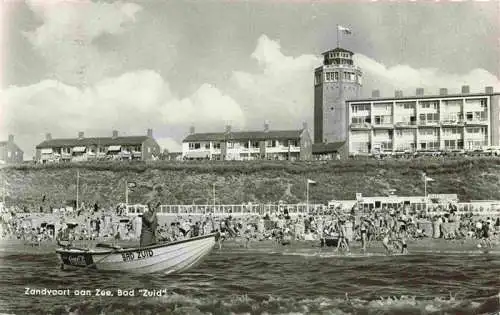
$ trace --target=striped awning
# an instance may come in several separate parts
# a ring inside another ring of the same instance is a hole
[[[53,153],[53,149],[51,148],[44,148],[46,149],[41,149],[41,153],[44,154],[51,154]]]
[[[73,147],[72,152],[76,152],[79,153],[84,152],[86,151],[86,147],[80,146],[78,147]]]
[[[121,150],[121,146],[119,145],[111,145],[113,146],[109,146],[108,151],[119,151]]]

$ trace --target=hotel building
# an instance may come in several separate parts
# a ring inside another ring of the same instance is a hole
[[[424,90],[420,88],[416,89],[416,95],[404,97],[401,91],[395,91],[395,97],[387,98],[381,98],[378,91],[373,91],[372,98],[350,100],[346,101],[348,108],[348,150],[350,154],[364,154],[384,152],[397,152],[470,151],[482,150],[487,147],[500,145],[500,94],[494,93],[492,87],[487,87],[484,92],[471,94],[468,86],[463,86],[461,94],[448,95],[447,89],[440,89],[439,95],[424,95]]]
[[[160,152],[160,147],[153,137],[153,133],[152,129],[148,129],[147,134],[143,136],[119,136],[117,131],[114,130],[111,137],[93,137],[85,138],[83,132],[78,132],[78,138],[62,139],[52,139],[50,132],[46,136],[46,140],[36,146],[36,161],[43,164],[53,162],[74,162],[104,160],[138,160],[145,161],[152,160],[159,156]]]
[[[260,131],[243,131],[233,132],[230,126],[226,126],[225,132],[217,133],[195,133],[193,126],[188,136],[183,140],[182,147],[182,158],[185,160],[260,160],[264,159],[271,160],[310,160],[312,155],[312,144],[306,124],[300,130],[269,130],[269,125],[265,123],[264,130]]]
[[[328,154],[337,153],[345,157],[352,155],[376,154],[386,152],[412,152],[425,151],[430,152],[483,150],[486,146],[500,146],[500,94],[494,92],[492,87],[486,87],[483,93],[470,93],[469,86],[463,86],[460,94],[448,94],[447,89],[442,88],[437,95],[425,95],[423,88],[417,88],[414,96],[403,96],[402,91],[396,91],[394,97],[380,97],[379,91],[373,91],[371,98],[360,98],[362,83],[362,71],[354,65],[352,52],[341,48],[337,48],[324,53],[323,65],[315,69],[314,82],[314,135],[313,154]]]

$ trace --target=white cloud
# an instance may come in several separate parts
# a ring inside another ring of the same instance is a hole
[[[279,42],[262,35],[259,39],[256,48],[250,57],[257,61],[260,68],[257,73],[234,71],[232,79],[232,89],[228,91],[244,108],[248,126],[260,129],[264,120],[269,120],[272,128],[300,128],[302,121],[307,121],[312,128],[312,122],[314,98],[313,91],[313,73],[315,68],[321,65],[322,59],[318,56],[306,54],[296,57],[287,56],[282,53]],[[493,86],[496,91],[500,91],[500,82],[497,77],[483,69],[476,69],[464,74],[445,73],[439,69],[417,69],[407,65],[399,65],[392,67],[388,67],[366,56],[359,54],[355,54],[355,63],[362,69],[364,77],[363,90],[364,96],[370,96],[373,89],[380,89],[382,96],[393,96],[396,89],[403,90],[405,95],[414,95],[416,88],[420,87],[424,88],[426,94],[437,94],[441,87],[448,88],[449,93],[460,93],[461,85],[469,85],[471,92],[483,92],[486,86]]]
[[[114,78],[105,79],[91,87],[81,88],[51,80],[46,80],[33,85],[21,87],[12,86],[2,92],[2,121],[0,134],[4,139],[9,132],[17,135],[17,141],[26,151],[27,155],[32,154],[32,148],[43,140],[43,133],[51,132],[53,137],[75,137],[78,131],[85,131],[87,136],[109,134],[113,128],[129,135],[145,134],[147,128],[153,128],[159,139],[171,137],[173,133],[181,137],[185,135],[190,124],[198,126],[222,126],[227,121],[233,122],[236,126],[245,126],[244,114],[236,102],[212,86],[204,84],[191,96],[181,99],[173,95],[168,84],[160,75],[153,71],[137,71]],[[176,149],[174,142],[169,141],[167,149]]]
[[[162,149],[162,151],[165,149],[169,151],[170,152],[180,152],[182,151],[182,147],[181,144],[174,139],[168,137],[166,138],[157,138],[156,140]]]
[[[237,128],[241,128],[245,127],[245,115],[239,105],[232,98],[221,93],[221,91],[209,84],[203,84],[193,95],[188,98],[180,99],[172,99],[166,102],[162,108],[163,118],[166,124],[182,124],[188,122],[201,131],[209,129],[214,130],[222,130],[225,124],[229,124]]]
[[[54,77],[66,83],[85,83],[84,81],[92,83],[102,79],[106,73],[118,66],[119,62],[114,53],[103,53],[93,44],[93,40],[104,34],[109,34],[113,35],[122,33],[128,24],[135,22],[136,14],[142,10],[141,6],[133,3],[125,3],[120,1],[112,3],[96,3],[89,0],[84,0],[76,2],[60,0],[44,1],[31,0],[27,2],[31,9],[44,23],[35,30],[24,34],[48,63],[49,68],[54,69]]]
[[[484,92],[485,86],[493,86],[496,91],[500,91],[500,82],[498,78],[484,69],[476,69],[464,74],[460,74],[446,73],[438,69],[428,68],[415,69],[408,65],[400,65],[388,67],[370,58],[360,54],[355,54],[355,63],[361,68],[364,73],[364,85],[363,89],[366,96],[370,95],[372,89],[380,89],[382,96],[393,96],[396,89],[403,90],[405,95],[415,95],[415,89],[420,87],[424,88],[426,94],[439,94],[439,88],[447,88],[450,93],[460,93],[462,85],[469,85],[471,92]]]
[[[256,74],[238,71],[233,72],[232,82],[234,90],[230,92],[244,107],[247,119],[254,128],[261,128],[264,121],[269,120],[272,128],[300,128],[303,121],[312,121],[313,109],[313,71],[316,66],[320,65],[321,59],[313,55],[304,55],[297,57],[286,56],[281,52],[281,48],[279,43],[270,39],[263,34],[259,39],[256,48],[251,57],[259,63],[260,71]]]

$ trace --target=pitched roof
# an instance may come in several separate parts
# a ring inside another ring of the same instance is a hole
[[[291,130],[269,131],[244,131],[240,132],[220,133],[197,133],[188,135],[182,142],[205,141],[223,141],[228,140],[232,141],[245,140],[263,140],[286,139],[300,139],[303,129],[298,130]]]
[[[316,143],[312,145],[312,153],[314,154],[318,154],[333,153],[338,151],[345,143],[346,142],[334,142],[330,143]]]
[[[36,146],[37,149],[46,148],[62,147],[81,146],[85,146],[100,145],[104,146],[117,145],[140,145],[149,138],[147,136],[129,136],[125,137],[119,137],[115,138],[109,137],[95,137],[79,139],[78,138],[56,139],[48,140],[44,141]]]

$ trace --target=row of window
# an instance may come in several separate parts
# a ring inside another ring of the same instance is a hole
[[[472,127],[470,128],[465,128],[465,132],[468,134],[478,134],[487,135],[487,127]],[[464,129],[462,128],[443,128],[443,135],[461,135]],[[420,135],[432,135],[437,136],[439,133],[439,129],[435,128],[426,128],[424,129],[419,129],[418,131]],[[415,130],[411,129],[396,129],[395,132],[397,136],[415,136]],[[373,130],[373,135],[376,137],[385,136],[392,137],[395,131],[392,130]],[[369,134],[367,132],[361,131],[352,131],[351,135],[357,137]]]
[[[104,153],[108,152],[109,148],[110,147],[98,147],[100,148],[93,147],[89,147],[91,148],[87,148],[80,150],[82,151],[78,151],[78,153],[86,153],[84,152],[93,153]],[[65,147],[63,148],[52,148],[52,150],[50,154],[54,153],[57,154],[67,154],[69,155],[73,153],[73,148],[69,147]],[[120,150],[122,150],[132,152],[141,152],[141,146],[132,146],[128,147],[120,146]],[[41,154],[47,154],[45,153],[41,152],[43,153]]]
[[[433,109],[437,110],[439,107],[439,101],[419,101],[420,108],[425,109]],[[351,105],[353,113],[360,111],[370,111],[370,103],[365,103],[363,104],[355,104]],[[395,102],[396,106],[405,109],[415,109],[416,102]],[[468,99],[464,101],[468,104],[472,104],[475,103],[479,104],[483,108],[487,107],[487,99]],[[392,110],[392,103],[374,103],[373,105],[378,108],[382,108],[385,106],[385,110]],[[456,105],[462,105],[462,101],[443,101],[444,106],[449,105],[449,106]]]
[[[280,145],[286,147],[290,146],[293,147],[299,147],[299,140],[280,140],[282,141],[274,140],[265,140],[265,146],[269,148],[270,147],[279,147]],[[208,142],[204,143],[196,142],[189,143],[189,150],[198,150],[202,149],[210,150],[212,144],[212,149],[221,149],[221,142],[211,142],[213,143]],[[231,149],[237,147],[237,146],[242,147],[247,149],[252,148],[260,148],[260,141],[251,141],[249,142],[227,142],[227,148]]]
[[[487,145],[487,141],[479,140],[466,141],[460,140],[445,140],[443,144],[444,144],[443,149],[447,150],[462,149],[471,150],[481,148]],[[373,143],[373,145],[369,142],[352,142],[351,145],[351,151],[355,152],[366,153],[371,152],[371,149],[386,151],[389,150],[393,150],[393,143],[389,142],[381,142]],[[426,142],[419,142],[418,149],[423,150],[439,150],[441,147],[439,141],[428,141]],[[407,142],[405,143],[397,143],[394,147],[394,149],[402,151],[405,150],[415,150],[416,144],[411,142]]]
[[[441,122],[483,122],[487,121],[487,113],[483,112],[468,112],[465,116],[465,120],[463,119],[461,114],[455,114],[447,115],[440,117],[439,113],[435,113],[419,114],[419,124],[437,124]],[[393,115],[373,115],[375,125],[392,124],[393,122]],[[409,123],[415,125],[416,121],[416,116],[395,116],[396,123]],[[351,119],[351,123],[356,124],[367,123],[371,123],[371,116],[363,115],[365,116],[353,116]]]
[[[336,71],[332,72],[325,72],[324,78],[322,80],[321,73],[316,73],[315,78],[315,83],[316,85],[322,83],[322,81],[329,82],[339,81],[341,79],[344,81],[349,81],[356,82],[359,77],[357,77],[355,73],[351,72],[341,72]]]

